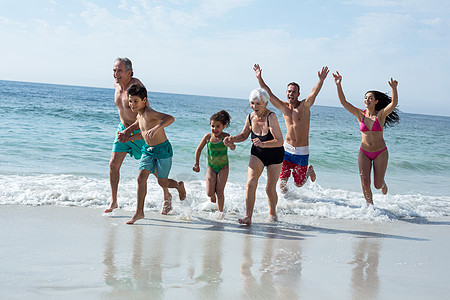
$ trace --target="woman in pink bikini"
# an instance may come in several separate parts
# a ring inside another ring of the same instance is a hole
[[[337,72],[333,76],[337,87],[337,91],[340,102],[349,112],[356,116],[360,125],[359,128],[362,135],[362,140],[358,160],[359,169],[364,196],[367,204],[373,205],[370,176],[372,165],[374,170],[374,185],[376,189],[381,189],[383,194],[387,194],[388,189],[384,179],[388,161],[388,153],[386,144],[383,138],[383,127],[390,126],[399,121],[396,107],[398,103],[397,81],[392,79],[388,82],[392,89],[392,98],[386,94],[378,91],[368,91],[365,95],[364,102],[366,109],[362,110],[347,102],[341,86],[342,76]]]

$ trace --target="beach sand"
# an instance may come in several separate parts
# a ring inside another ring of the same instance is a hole
[[[175,215],[164,216],[147,211],[146,218],[133,225],[124,225],[134,212],[117,209],[112,215],[103,215],[103,209],[72,207],[2,205],[0,209],[1,234],[0,245],[0,287],[2,299],[240,299],[448,299],[450,291],[450,243],[449,238],[450,218],[422,219],[371,223],[367,221],[332,219],[302,218],[295,216],[281,216],[278,223],[255,223],[249,227],[239,226],[236,221],[239,216],[227,213],[224,220],[194,217],[184,220]]]

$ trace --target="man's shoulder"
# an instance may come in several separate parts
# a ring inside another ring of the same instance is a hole
[[[129,86],[132,84],[137,83],[143,85],[141,81],[137,78],[136,77],[132,77],[131,82],[130,80]]]
[[[306,104],[306,102],[307,104],[306,99],[302,99],[304,100],[299,101],[299,103],[296,107],[295,109],[299,111],[307,109],[305,110],[309,110],[310,106],[309,108]]]

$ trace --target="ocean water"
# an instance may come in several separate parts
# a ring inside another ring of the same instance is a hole
[[[114,90],[110,89],[5,81],[0,81],[0,115],[5,125],[0,132],[0,204],[106,207],[110,202],[109,161],[111,148],[119,118],[113,102]],[[357,219],[373,221],[385,221],[403,219],[418,219],[450,215],[450,135],[446,132],[450,125],[450,117],[444,117],[402,113],[398,126],[386,129],[384,134],[390,155],[386,178],[390,193],[384,197],[379,190],[374,190],[375,208],[365,208],[358,171],[357,158],[361,139],[356,119],[343,108],[320,106],[320,94],[312,110],[310,140],[310,163],[314,165],[318,177],[315,183],[308,182],[303,188],[295,188],[290,181],[287,195],[279,195],[278,213],[281,219],[285,216],[301,221],[301,217]],[[209,132],[209,116],[224,108],[231,114],[231,126],[224,131],[234,135],[241,131],[246,117],[251,110],[246,99],[234,99],[150,92],[150,105],[157,110],[173,115],[176,121],[165,130],[174,150],[173,164],[170,177],[185,181],[187,200],[181,203],[174,190],[174,214],[187,218],[199,216],[214,218],[216,205],[210,203],[205,192],[205,179],[206,157],[202,153],[200,174],[193,172],[194,152],[203,135]],[[237,150],[229,151],[230,173],[225,192],[225,212],[241,217],[245,211],[245,185],[251,143],[247,141],[237,145]],[[138,161],[127,156],[122,167],[118,198],[120,207],[131,212],[135,209]],[[152,175],[149,180],[146,211],[159,211],[162,204],[162,191]],[[268,207],[264,188],[266,177],[264,172],[259,181],[254,220],[263,220],[267,217]],[[277,114],[282,131],[286,132],[282,114],[272,108]],[[403,100],[400,93],[400,107]]]

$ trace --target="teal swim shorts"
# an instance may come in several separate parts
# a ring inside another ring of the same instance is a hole
[[[145,144],[142,148],[142,155],[139,166],[139,171],[144,169],[148,170],[152,173],[156,174],[158,178],[168,178],[172,163],[173,151],[170,143],[167,139],[166,141],[160,144],[153,146],[149,146]]]
[[[117,133],[126,129],[126,127],[121,123],[120,123],[117,128],[116,136],[113,144],[112,151],[113,152],[127,152],[131,155],[130,156],[135,158],[136,159],[140,159],[141,157],[141,150],[144,145],[145,145],[145,141],[143,139],[139,140],[129,141],[125,143],[118,142],[118,138]],[[135,131],[134,130],[133,135],[139,133],[140,131],[139,129]]]

